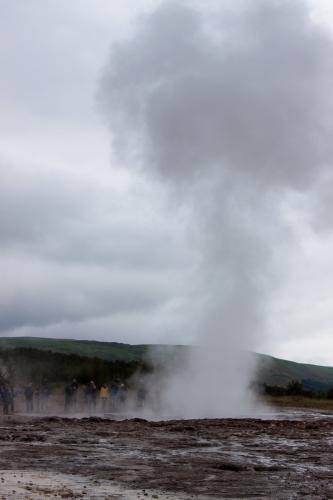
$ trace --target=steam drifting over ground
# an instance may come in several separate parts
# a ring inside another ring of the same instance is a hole
[[[332,159],[331,130],[332,41],[322,29],[312,23],[305,3],[296,1],[259,1],[253,2],[237,2],[233,10],[222,9],[212,12],[203,12],[186,3],[163,2],[152,14],[140,19],[135,37],[113,47],[109,64],[102,80],[99,101],[112,133],[114,148],[124,166],[141,169],[143,174],[164,185],[170,196],[170,207],[174,202],[187,206],[191,212],[190,233],[199,256],[197,269],[193,276],[193,303],[199,302],[191,324],[201,348],[171,376],[163,394],[170,412],[194,417],[227,415],[243,412],[247,402],[248,387],[253,369],[246,360],[245,352],[256,347],[257,340],[265,333],[265,310],[280,271],[277,267],[276,249],[292,239],[285,217],[285,205],[297,194],[304,196],[323,178]]]

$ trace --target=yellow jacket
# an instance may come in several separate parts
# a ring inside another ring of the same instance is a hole
[[[100,389],[100,397],[103,398],[107,398],[109,394],[108,388],[102,386]]]

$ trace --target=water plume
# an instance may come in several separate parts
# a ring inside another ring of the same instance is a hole
[[[259,0],[255,2],[236,2],[232,11],[220,6],[215,12],[205,12],[186,3],[166,2],[138,22],[138,30],[133,38],[114,46],[100,86],[99,103],[112,133],[113,147],[121,162],[129,168],[138,168],[147,176],[163,184],[172,198],[191,208],[190,231],[200,259],[190,287],[195,290],[189,324],[195,335],[199,346],[177,370],[173,367],[162,392],[163,403],[171,414],[190,417],[219,416],[241,414],[252,405],[247,396],[254,367],[245,353],[255,348],[265,331],[265,311],[270,292],[274,289],[278,273],[275,268],[275,248],[290,235],[284,217],[283,202],[295,192],[306,193],[325,172],[332,159],[332,143],[329,139],[332,131],[332,41],[319,25],[313,25],[307,3],[293,0]]]

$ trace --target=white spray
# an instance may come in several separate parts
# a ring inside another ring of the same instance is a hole
[[[123,162],[129,166],[138,165],[147,174],[164,184],[170,195],[192,208],[191,232],[201,259],[193,278],[192,289],[196,289],[190,324],[197,337],[200,348],[194,350],[186,363],[170,372],[161,397],[169,414],[191,417],[235,415],[244,413],[251,405],[247,396],[253,367],[245,353],[254,348],[264,331],[266,301],[275,283],[274,249],[287,234],[281,208],[283,201],[294,192],[306,192],[325,171],[332,158],[331,135],[332,41],[319,27],[312,24],[305,3],[296,1],[259,0],[255,2],[238,2],[233,12],[220,10],[208,16],[184,3],[165,3],[140,21],[137,33],[132,39],[113,47],[109,64],[101,84],[100,104],[113,134],[113,145]]]

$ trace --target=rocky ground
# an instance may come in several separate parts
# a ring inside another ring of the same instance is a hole
[[[53,417],[3,417],[0,423],[0,498],[38,498],[106,498],[115,499],[152,498],[167,499],[246,498],[291,499],[295,498],[324,499],[333,498],[333,415],[293,419],[216,419],[149,422],[142,419],[114,420],[95,417],[76,419]]]

